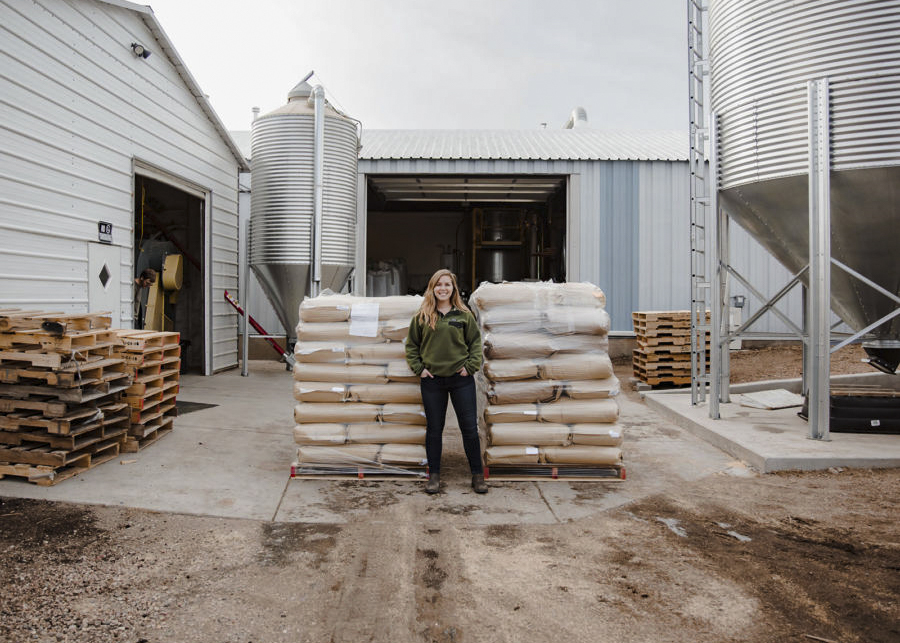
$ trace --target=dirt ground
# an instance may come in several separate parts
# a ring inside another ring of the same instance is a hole
[[[825,472],[748,476],[715,475],[691,481],[674,479],[664,492],[580,519],[553,525],[473,525],[467,518],[469,505],[415,514],[408,500],[422,491],[412,483],[340,481],[339,503],[369,511],[342,524],[280,523],[187,516],[113,507],[94,507],[0,498],[0,641],[261,642],[302,641],[494,642],[549,641],[698,642],[884,642],[900,640],[900,541],[897,524],[900,470],[834,470]],[[576,500],[616,493],[616,484],[545,482],[572,486]],[[766,365],[765,378],[788,376],[794,362],[781,354],[784,375],[769,375],[775,360],[767,354],[752,356]],[[446,472],[462,479],[464,457],[452,452]],[[535,483],[492,483],[491,494],[502,494],[504,486]],[[630,366],[616,369],[622,379],[630,376]],[[639,401],[638,394],[624,388],[630,401]],[[751,358],[735,359],[742,369]]]
[[[761,380],[799,378],[802,373],[802,350],[799,345],[783,346],[777,346],[735,351],[731,351],[731,382],[735,384]],[[860,345],[849,345],[831,354],[831,375],[866,373],[878,372],[861,360],[867,356]]]

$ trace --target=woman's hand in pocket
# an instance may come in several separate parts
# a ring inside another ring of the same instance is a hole
[[[427,370],[429,369],[423,369],[423,370],[420,375],[421,379],[428,378],[433,378],[433,375]]]
[[[465,367],[462,367],[457,373],[464,377],[468,376],[468,373]]]

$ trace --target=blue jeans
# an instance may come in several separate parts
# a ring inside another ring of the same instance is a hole
[[[448,396],[452,403],[457,417],[470,470],[473,475],[483,473],[477,423],[476,390],[474,376],[454,375],[443,377],[421,378],[420,385],[427,423],[426,436],[426,451],[430,473],[439,475],[442,450],[442,434],[444,427],[448,401]]]

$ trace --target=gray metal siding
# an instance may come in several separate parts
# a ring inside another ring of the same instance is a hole
[[[237,364],[237,317],[222,299],[223,289],[237,289],[237,163],[230,149],[158,44],[139,12],[91,1],[38,0],[28,3],[0,0],[0,226],[0,305],[82,312],[87,308],[87,244],[96,240],[98,219],[114,224],[114,244],[121,248],[120,308],[115,314],[120,325],[131,325],[132,163],[135,158],[203,188],[211,194],[211,229],[208,236],[212,290],[212,370],[217,370]],[[145,60],[136,58],[129,49],[132,42],[142,42],[156,54]]]

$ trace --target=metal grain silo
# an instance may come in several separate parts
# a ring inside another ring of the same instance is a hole
[[[809,223],[808,178],[810,151],[808,80],[827,79],[829,129],[823,131],[830,147],[831,256],[893,295],[900,293],[900,264],[897,247],[900,236],[900,3],[896,0],[825,0],[789,2],[778,0],[713,0],[710,10],[711,107],[718,120],[719,196],[721,205],[794,274],[809,262]],[[841,269],[831,267],[832,308],[851,328],[861,331],[895,311],[897,302]],[[900,316],[871,330],[876,341],[867,344],[867,349],[895,351],[900,347]]]
[[[320,98],[321,160],[317,160],[316,137],[316,107],[312,97],[321,87],[312,88],[304,79],[289,93],[287,104],[254,120],[251,133],[251,170],[252,182],[249,259],[252,267],[288,334],[293,337],[298,319],[299,304],[315,282],[317,288],[340,291],[350,275],[355,262],[357,167],[359,143],[357,124]],[[317,262],[320,267],[319,275],[315,275]],[[320,226],[317,231],[317,210]]]

